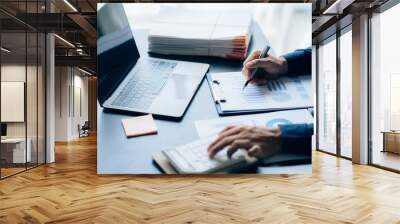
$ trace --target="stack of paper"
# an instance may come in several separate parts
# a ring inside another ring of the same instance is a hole
[[[160,12],[157,17],[150,32],[148,37],[149,43],[149,52],[162,54],[181,55],[212,56],[234,59],[238,59],[242,60],[246,58],[249,43],[251,36],[251,14],[244,12],[235,12],[227,11],[223,12],[211,11],[189,10],[174,10],[170,8],[161,8]]]

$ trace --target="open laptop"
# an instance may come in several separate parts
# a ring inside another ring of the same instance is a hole
[[[7,124],[5,123],[1,123],[1,140],[5,140],[7,137]]]
[[[97,17],[97,30],[98,34],[97,43],[98,79],[98,97],[100,105],[105,108],[119,111],[145,113],[150,113],[156,116],[178,119],[182,118],[191,100],[195,94],[209,68],[208,64],[197,63],[173,60],[160,59],[140,56],[139,52],[130,27],[122,4],[118,3],[108,3],[98,10]]]

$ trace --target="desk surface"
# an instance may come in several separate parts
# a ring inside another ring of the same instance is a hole
[[[158,134],[133,138],[127,138],[122,127],[121,119],[131,116],[104,112],[102,108],[98,105],[97,170],[99,174],[160,174],[161,172],[153,162],[152,155],[166,147],[184,144],[198,138],[194,124],[195,120],[215,118],[218,116],[207,82],[204,80],[181,121],[169,121],[156,119],[156,124],[158,128]],[[225,60],[216,58],[198,57],[188,57],[176,56],[174,57],[161,57],[163,58],[201,62],[210,64],[210,68],[209,72],[217,72],[240,71],[242,67],[242,62]],[[250,53],[254,49],[262,49],[267,42],[258,25],[255,25],[252,40],[250,44]],[[134,34],[137,45],[142,56],[147,54],[147,30],[135,30]],[[311,165],[297,166],[292,167],[302,173],[306,173],[311,171]],[[265,167],[259,172],[268,173],[268,168]]]

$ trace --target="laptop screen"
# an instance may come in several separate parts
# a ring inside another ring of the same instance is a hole
[[[140,56],[128,21],[122,3],[107,3],[97,11],[97,55],[98,83],[98,97],[100,104],[103,104],[104,102],[126,76],[128,73],[136,63]]]
[[[7,136],[7,124],[5,123],[1,123],[1,136]]]

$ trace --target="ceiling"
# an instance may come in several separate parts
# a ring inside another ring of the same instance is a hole
[[[317,1],[313,1],[313,19],[312,30],[313,44],[319,43],[330,36],[334,34],[339,30],[351,24],[353,17],[356,17],[363,13],[371,12],[382,5],[390,0],[319,0]]]
[[[37,33],[49,32],[53,32],[58,35],[55,39],[55,45],[56,65],[78,66],[95,73],[96,69],[96,1],[88,0],[70,0],[66,1],[62,0],[1,0],[0,5],[0,24],[2,32],[2,46],[12,50],[3,59],[15,60],[23,59],[26,54],[28,59],[36,56],[43,46],[42,44],[37,45]],[[39,43],[45,36],[39,36]]]

